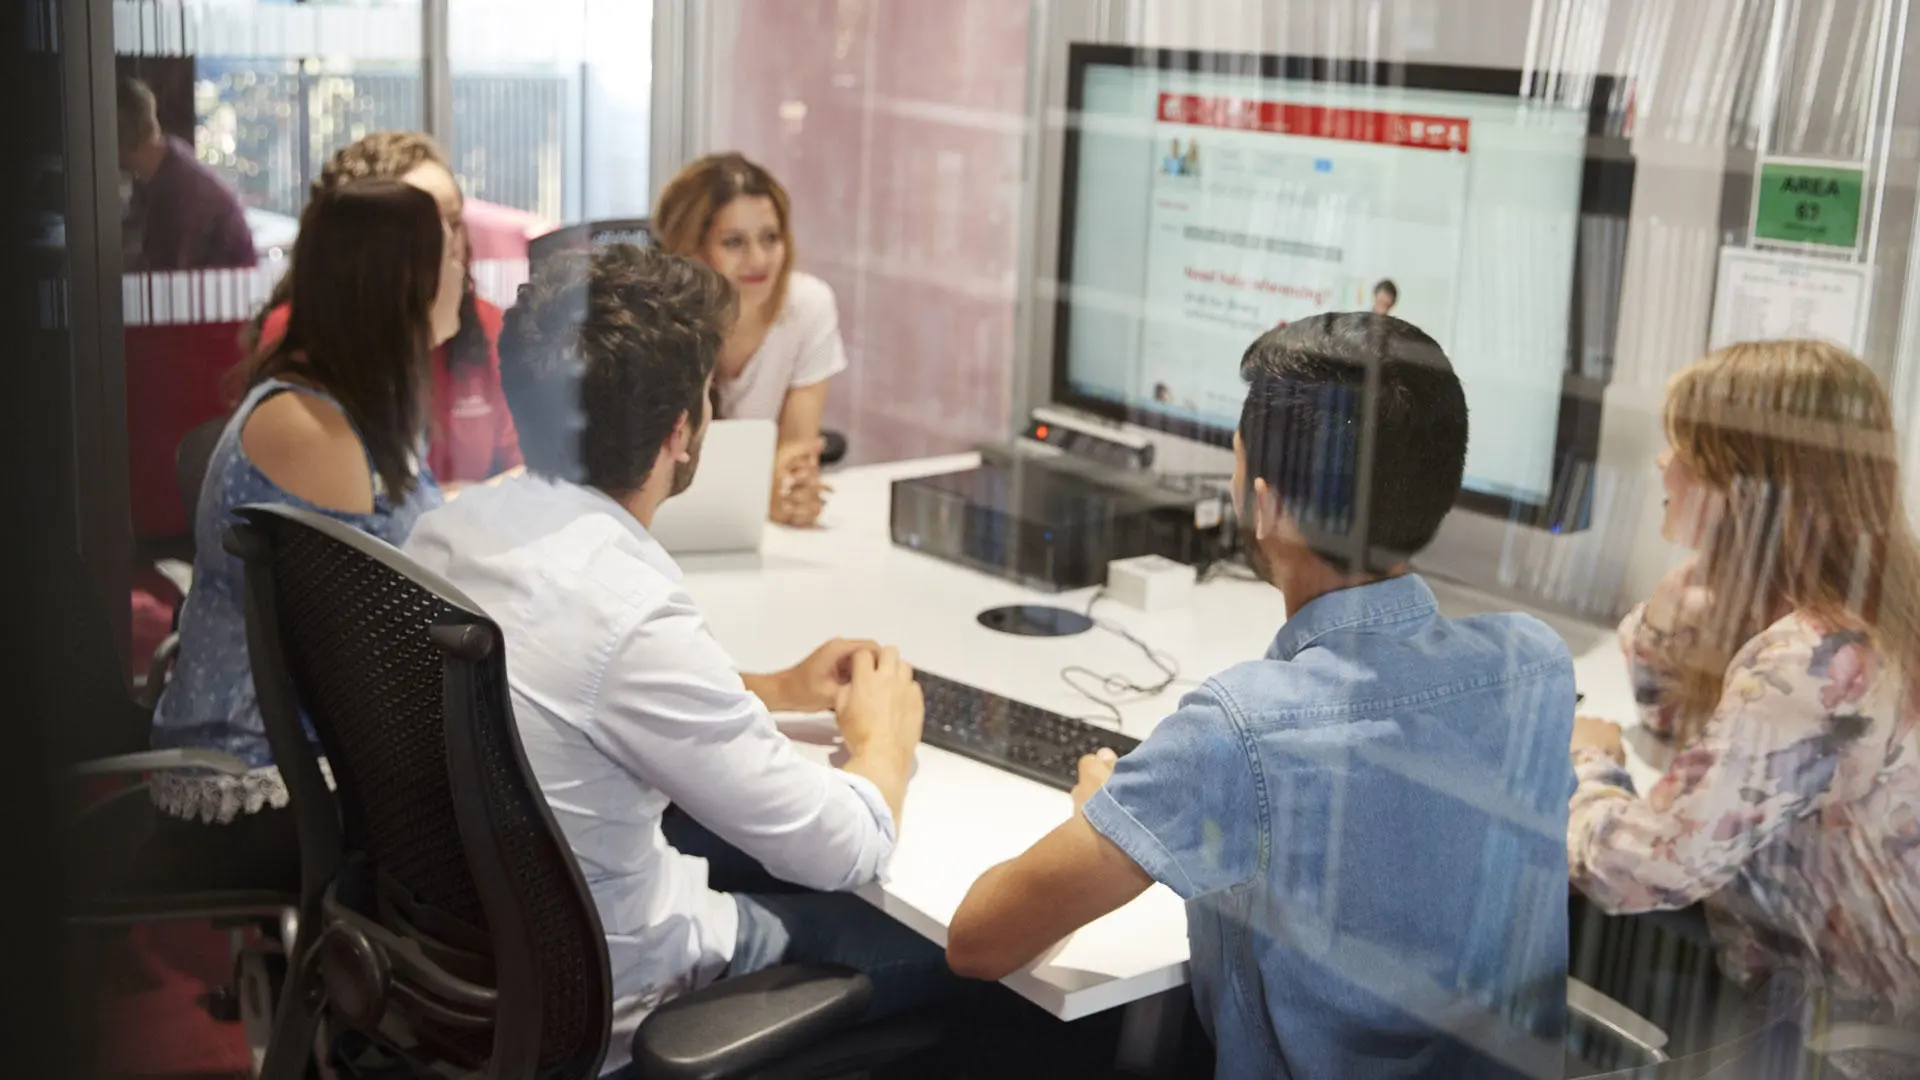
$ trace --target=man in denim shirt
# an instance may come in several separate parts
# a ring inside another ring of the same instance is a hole
[[[961,974],[997,979],[1028,964],[1056,941],[1161,882],[1187,900],[1193,993],[1223,1078],[1560,1076],[1567,954],[1565,829],[1574,780],[1567,759],[1575,695],[1568,649],[1543,623],[1517,614],[1443,619],[1431,591],[1405,561],[1431,541],[1459,492],[1468,440],[1465,395],[1441,348],[1420,330],[1388,315],[1322,315],[1267,332],[1241,361],[1249,392],[1234,443],[1236,505],[1252,567],[1285,595],[1288,617],[1264,657],[1212,677],[1122,761],[1105,752],[1082,762],[1075,817],[1019,857],[990,871],[973,888],[950,925],[949,962]]]

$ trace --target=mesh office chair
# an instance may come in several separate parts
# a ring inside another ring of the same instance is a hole
[[[74,551],[67,565],[28,581],[27,588],[54,590],[57,598],[43,610],[60,611],[70,622],[46,629],[78,651],[92,671],[71,688],[64,713],[56,719],[54,739],[76,798],[65,832],[67,868],[65,924],[88,942],[114,938],[127,927],[164,922],[205,922],[234,931],[235,986],[215,988],[214,1013],[243,1021],[257,1068],[278,983],[281,938],[290,937],[297,896],[268,887],[217,887],[193,881],[187,873],[169,873],[164,880],[147,880],[132,869],[157,820],[144,777],[160,771],[194,769],[245,775],[247,766],[232,755],[210,750],[148,750],[152,716],[177,640],[170,635],[157,651],[146,683],[135,696],[128,694],[102,606],[82,585],[88,572]],[[247,931],[258,924],[270,932],[256,937]]]
[[[646,248],[656,244],[649,218],[607,219],[560,227],[530,240],[527,248],[530,270],[539,268],[540,264],[557,252],[568,250],[584,250],[605,243],[632,243]]]
[[[1614,1047],[1614,1059],[1598,1069],[1593,1064],[1607,1056],[1592,1040],[1582,1046],[1588,1052],[1578,1060],[1570,1051],[1567,1076],[1606,1080],[1697,1080],[1710,1077],[1728,1080],[1793,1080],[1818,1073],[1810,1071],[1806,1036],[1812,1020],[1812,1005],[1805,980],[1791,974],[1778,974],[1750,995],[1731,1032],[1717,1039],[1709,1049],[1671,1058],[1658,1054],[1652,1061],[1637,1053],[1648,1048],[1637,1044],[1632,1030],[1610,1032],[1617,1037],[1625,1035],[1624,1042]],[[1581,1010],[1575,1009],[1576,1027]]]
[[[500,629],[455,589],[383,542],[321,515],[285,507],[248,507],[227,545],[245,560],[249,649],[261,714],[298,818],[302,849],[301,933],[264,1073],[268,1080],[298,1080],[323,1026],[349,1071],[375,1061],[413,1071],[549,1080],[598,1075],[610,1026],[609,970],[602,928],[583,880],[531,774],[513,722]],[[850,970],[787,965],[684,996],[650,1016],[634,1040],[638,1071],[649,1080],[717,1080],[777,1069],[784,1075],[833,1075],[897,1057],[905,1044],[858,1031],[837,1038],[864,1009],[872,984]],[[331,794],[302,722],[303,713],[330,768],[336,791]]]
[[[263,1074],[269,1080],[299,1080],[323,1026],[342,1055],[341,1070],[447,1067],[486,1077],[593,1077],[603,1056],[610,1006],[607,964],[598,918],[524,762],[507,707],[497,629],[447,585],[428,580],[390,547],[321,515],[251,506],[227,536],[228,549],[245,560],[248,649],[264,725],[296,815],[302,864],[301,926]],[[303,714],[325,755],[337,793],[332,794],[303,724]]]

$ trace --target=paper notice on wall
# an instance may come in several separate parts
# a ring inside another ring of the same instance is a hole
[[[1709,349],[1717,349],[1737,342],[1785,338],[1808,338],[1829,341],[1858,354],[1865,348],[1871,291],[1872,266],[1728,247],[1722,249],[1713,308]]]

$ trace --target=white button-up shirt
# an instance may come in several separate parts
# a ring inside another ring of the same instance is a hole
[[[661,817],[670,802],[786,880],[825,891],[851,888],[878,878],[894,848],[894,822],[879,791],[869,781],[808,760],[778,731],[763,702],[748,689],[681,586],[679,567],[628,511],[598,490],[526,476],[467,492],[419,521],[406,544],[407,554],[452,582],[502,627],[516,723],[529,762],[591,890],[606,933],[616,1002],[608,1072],[629,1060],[631,1032],[651,1008],[722,975],[736,946],[737,911],[731,898],[708,888],[706,861],[676,853],[662,835]]]

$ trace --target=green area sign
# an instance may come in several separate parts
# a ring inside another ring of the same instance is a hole
[[[1860,232],[1864,172],[1863,168],[1800,161],[1772,160],[1761,162],[1753,232],[1754,240],[1850,250],[1857,249]]]

